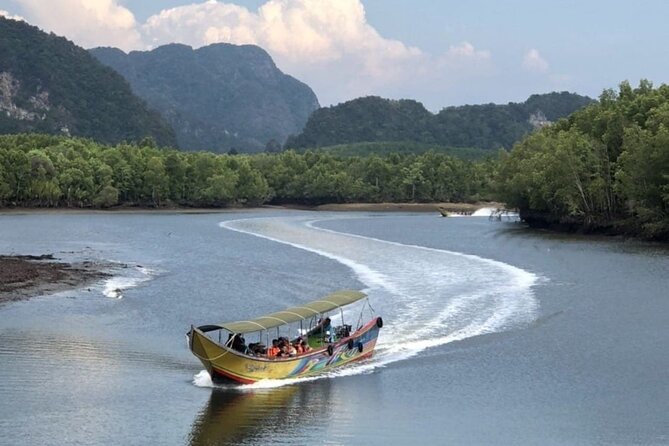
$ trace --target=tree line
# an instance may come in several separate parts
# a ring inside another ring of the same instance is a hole
[[[469,161],[438,153],[373,155],[362,157],[345,157],[317,151],[269,153],[250,155],[215,154],[206,152],[188,152],[159,148],[149,138],[137,144],[104,145],[87,139],[38,134],[0,135],[0,206],[98,208],[106,208],[120,205],[159,207],[167,206],[206,207],[253,206],[267,203],[316,205],[326,203],[367,202],[394,202],[473,201],[490,198],[492,182],[496,167],[495,160]]]
[[[669,239],[669,86],[665,85],[656,88],[648,81],[643,80],[636,89],[627,82],[620,83],[618,91],[605,90],[598,101],[551,126],[529,136],[515,146],[511,153],[501,157],[497,188],[507,205],[520,208],[521,214],[526,220],[540,224],[559,224],[620,233],[628,233],[656,239]]]
[[[669,239],[669,85],[654,86],[643,80],[636,89],[624,81],[617,91],[605,90],[597,102],[542,130],[528,135],[509,152],[502,151],[499,158],[468,160],[437,152],[372,154],[365,156],[344,156],[328,151],[283,152],[248,155],[215,154],[206,152],[185,152],[157,147],[151,138],[136,144],[106,145],[87,139],[37,134],[0,135],[0,206],[104,208],[121,205],[158,207],[169,206],[203,207],[250,206],[265,204],[306,204],[361,202],[461,202],[496,199],[520,210],[522,217],[531,223],[554,224],[632,234],[658,239]]]

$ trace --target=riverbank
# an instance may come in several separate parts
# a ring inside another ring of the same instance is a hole
[[[60,261],[51,254],[45,254],[40,256],[24,255],[0,255],[0,305],[8,302],[24,300],[34,297],[80,288],[112,276],[106,271],[109,266],[89,261],[74,263],[68,263]]]
[[[627,238],[649,241],[664,242],[669,242],[669,232],[666,228],[662,228],[658,225],[645,228],[635,223],[630,219],[595,220],[587,222],[575,217],[560,217],[535,211],[521,210],[519,216],[530,228],[546,230],[559,233],[612,236],[617,236]]]
[[[302,209],[320,211],[353,212],[432,212],[438,213],[440,209],[456,213],[472,213],[481,208],[494,208],[503,207],[501,203],[486,202],[484,203],[383,203],[347,203],[327,204],[310,207],[298,207]]]
[[[93,213],[97,214],[158,213],[169,214],[173,213],[186,214],[207,214],[280,209],[314,211],[357,212],[439,212],[439,209],[457,213],[471,213],[482,208],[491,208],[495,209],[504,207],[503,203],[491,202],[467,203],[447,203],[443,202],[427,203],[400,203],[385,202],[381,203],[333,203],[317,205],[288,204],[274,205],[265,205],[257,207],[198,208],[182,207],[115,207],[106,209],[74,208],[26,208],[22,207],[12,208],[0,208],[0,215],[5,214],[15,215],[41,213],[45,214],[60,213],[85,214]]]
[[[159,208],[149,207],[116,207],[103,209],[93,208],[78,208],[56,207],[50,208],[42,207],[26,208],[28,207],[0,208],[0,214],[15,215],[46,214],[61,214],[65,213],[70,214],[122,214],[145,213],[170,214],[178,213],[181,214],[203,214],[224,213],[237,212],[241,210],[257,210],[266,208],[270,209],[273,207],[250,208],[199,208],[177,207],[163,207]]]

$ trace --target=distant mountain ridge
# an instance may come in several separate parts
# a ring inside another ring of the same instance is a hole
[[[88,137],[106,143],[114,144],[124,141],[137,141],[150,135],[160,145],[176,146],[176,138],[170,126],[157,112],[150,110],[144,102],[133,94],[127,82],[116,72],[100,63],[86,51],[64,38],[43,31],[22,21],[17,21],[0,17],[0,133],[38,132]]]
[[[310,117],[302,133],[292,137],[286,143],[287,148],[313,148],[367,142],[412,142],[452,147],[473,148],[491,150],[503,147],[509,148],[526,134],[568,115],[594,101],[590,98],[569,92],[554,92],[549,94],[532,95],[524,103],[470,105],[447,107],[436,114],[431,113],[419,102],[412,100],[392,100],[374,96],[368,96],[317,110]]]
[[[254,152],[264,150],[269,141],[274,140],[280,145],[291,135],[301,131],[311,113],[319,107],[317,97],[307,85],[281,72],[264,49],[253,45],[236,45],[219,43],[196,49],[180,44],[169,44],[150,51],[133,51],[128,54],[114,48],[96,48],[89,51],[100,61],[116,70],[128,80],[134,92],[162,113],[175,130],[180,147],[189,150],[198,150]]]

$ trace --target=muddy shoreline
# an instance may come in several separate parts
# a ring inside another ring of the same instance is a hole
[[[499,203],[486,202],[482,203],[357,203],[327,204],[316,206],[309,210],[324,211],[363,212],[422,212],[427,213],[432,212],[438,214],[440,209],[457,213],[472,213],[481,208],[498,208],[504,206]]]
[[[25,255],[0,255],[0,305],[11,302],[29,299],[34,297],[82,288],[112,276],[109,270],[111,265],[88,261],[68,263],[55,258],[51,253],[39,256]]]
[[[316,205],[284,204],[280,205],[265,205],[258,207],[201,208],[176,207],[162,208],[138,207],[119,207],[107,209],[73,208],[0,208],[0,215],[43,214],[117,214],[147,213],[168,214],[206,214],[227,213],[245,211],[272,210],[282,209],[288,210],[323,211],[350,212],[433,212],[438,213],[440,208],[454,212],[473,212],[483,207],[502,208],[504,204],[492,202],[468,203],[448,203],[444,202],[426,203],[400,203],[384,202],[382,203],[335,203]]]

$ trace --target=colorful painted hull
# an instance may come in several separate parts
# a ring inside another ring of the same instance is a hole
[[[297,378],[317,375],[339,367],[354,361],[369,357],[373,354],[381,324],[381,318],[374,318],[350,336],[342,339],[332,344],[331,355],[326,347],[292,358],[275,358],[271,359],[246,355],[226,347],[214,341],[197,328],[192,328],[189,334],[189,346],[194,355],[200,359],[214,381],[232,380],[238,382],[247,384],[266,379],[276,379]]]

